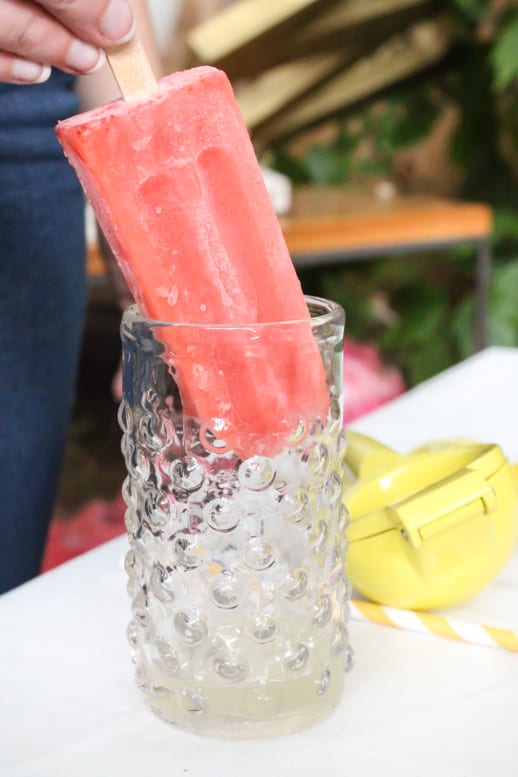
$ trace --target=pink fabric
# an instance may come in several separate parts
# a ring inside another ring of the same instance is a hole
[[[383,365],[377,346],[372,344],[358,343],[350,339],[346,339],[344,350],[344,387],[345,399],[344,422],[347,423],[397,397],[405,391],[405,386],[402,376],[395,367]]]
[[[73,515],[67,518],[57,517],[52,521],[48,537],[41,571],[45,572],[72,558],[124,533],[125,529],[124,520],[125,504],[120,496],[111,501],[95,499],[86,503]]]

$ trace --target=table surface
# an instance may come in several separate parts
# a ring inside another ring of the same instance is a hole
[[[280,219],[285,240],[296,265],[302,263],[307,254],[325,257],[328,253],[342,256],[373,252],[374,256],[382,250],[388,253],[396,247],[400,250],[406,246],[419,246],[423,248],[465,241],[487,240],[492,230],[492,211],[486,204],[456,201],[421,195],[398,195],[384,199],[373,195],[371,191],[350,187],[305,186],[294,188],[293,205],[289,213]]]
[[[327,720],[298,734],[271,740],[233,742],[200,738],[180,732],[152,716],[134,686],[124,631],[130,614],[121,562],[127,543],[123,537],[98,548],[0,598],[0,774],[4,777],[49,777],[185,775],[200,777],[290,777],[340,776],[427,777],[516,777],[518,770],[518,655],[504,650],[476,646],[360,622],[351,622],[351,636],[358,658],[339,707]],[[500,443],[508,456],[518,462],[518,349],[491,348],[448,370],[357,422],[354,427],[401,451],[438,437],[468,436]],[[498,579],[468,606],[454,612],[457,618],[482,617],[518,628],[518,557],[516,553]]]
[[[423,250],[430,246],[445,245],[458,242],[488,239],[492,228],[492,210],[487,204],[465,202],[426,195],[397,195],[386,198],[377,197],[370,189],[347,186],[339,187],[333,186],[310,185],[294,187],[291,211],[280,218],[285,240],[296,265],[311,265],[315,256],[322,257],[333,255],[341,257],[372,252],[372,255],[379,255],[381,249],[388,252],[396,247],[399,251],[406,246],[421,246]],[[90,237],[88,248],[88,273],[90,280],[107,278],[107,268],[95,238]]]

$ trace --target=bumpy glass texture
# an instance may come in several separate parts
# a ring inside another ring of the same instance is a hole
[[[345,574],[347,512],[342,500],[342,463],[346,441],[342,426],[342,361],[343,311],[328,301],[309,298],[313,331],[325,368],[330,402],[326,418],[296,418],[295,432],[274,455],[252,454],[244,458],[222,445],[219,453],[217,436],[183,413],[180,394],[174,379],[175,370],[166,364],[158,331],[132,308],[123,317],[124,397],[119,410],[123,450],[128,472],[122,491],[127,504],[126,521],[130,546],[125,561],[133,613],[127,635],[136,669],[136,681],[153,711],[167,721],[201,734],[226,737],[279,735],[299,729],[327,715],[339,702],[346,674],[354,660],[347,633],[349,586]],[[297,326],[278,324],[283,336],[297,337]],[[251,337],[249,329],[243,328],[243,338]]]

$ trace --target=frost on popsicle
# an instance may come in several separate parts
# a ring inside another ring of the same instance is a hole
[[[324,366],[312,334],[307,307],[253,149],[227,77],[216,68],[200,67],[166,76],[155,96],[133,103],[116,102],[59,123],[56,133],[84,188],[143,316],[176,325],[156,328],[157,337],[165,347],[164,356],[174,370],[186,415],[197,419],[209,438],[219,439],[240,455],[249,455],[254,451],[272,452],[296,436],[302,418],[305,425],[326,417],[328,401]],[[268,325],[283,321],[295,322],[282,330]]]

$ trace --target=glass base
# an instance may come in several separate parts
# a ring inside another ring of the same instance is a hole
[[[172,678],[165,678],[153,668],[147,667],[153,681],[141,689],[150,708],[161,719],[186,731],[204,736],[231,739],[250,739],[278,737],[294,733],[315,724],[329,715],[337,706],[342,696],[345,678],[343,658],[334,662],[330,668],[318,674],[307,674],[297,679],[237,688],[205,685],[188,687]]]

